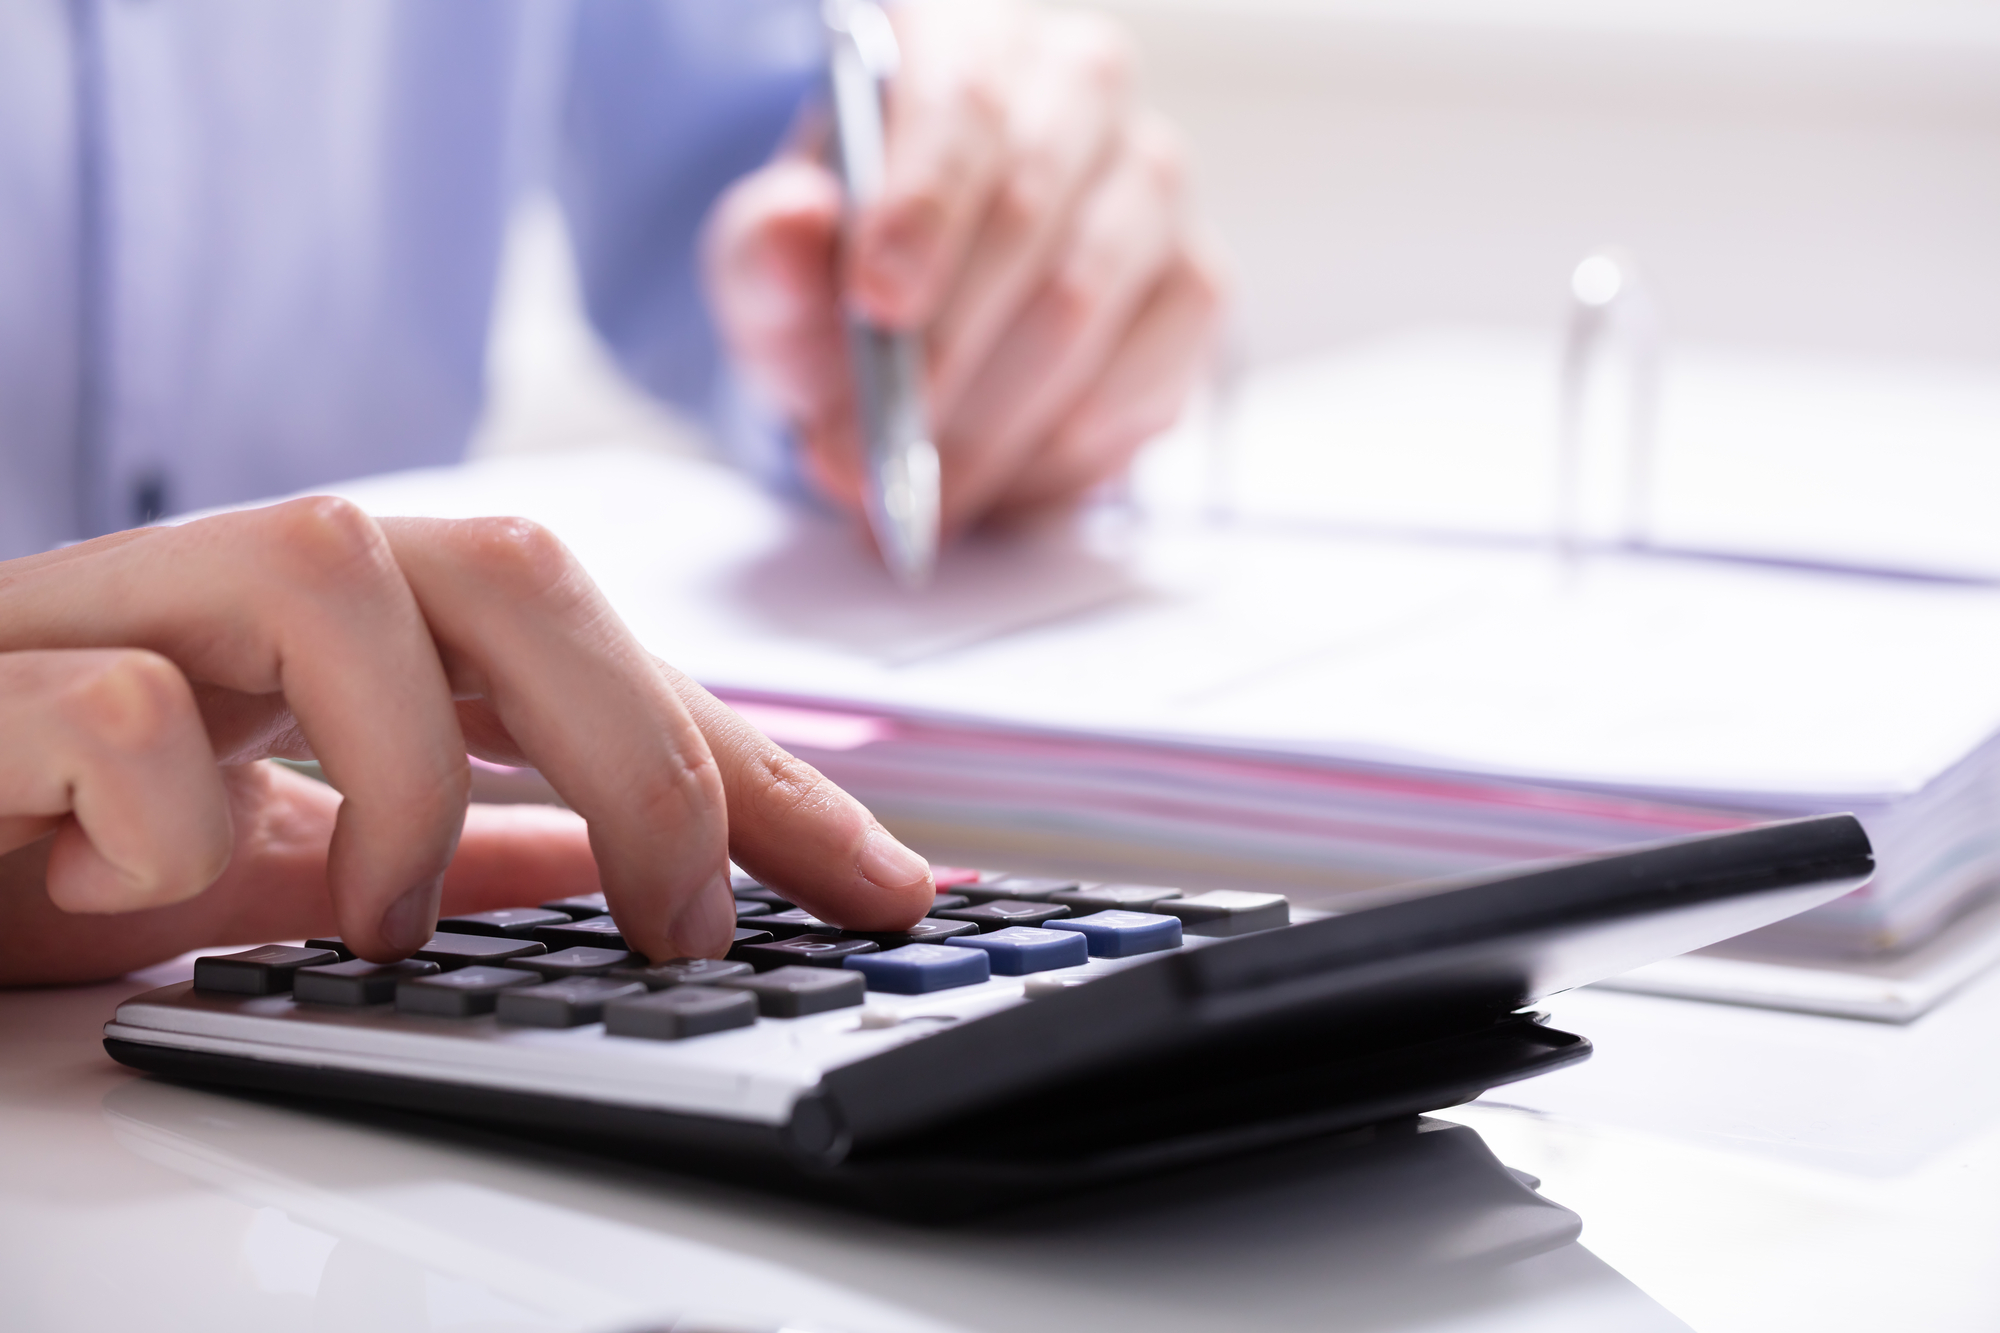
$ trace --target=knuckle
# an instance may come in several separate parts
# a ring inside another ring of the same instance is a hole
[[[1089,325],[1100,303],[1101,296],[1098,282],[1084,263],[1068,263],[1060,267],[1048,280],[1041,297],[1041,312],[1052,340],[1058,345],[1066,346],[1078,339]]]
[[[778,822],[794,819],[832,806],[840,800],[842,794],[817,769],[774,745],[770,745],[746,762],[740,788],[755,818],[761,821]]]
[[[579,567],[571,553],[552,531],[531,520],[514,516],[463,520],[450,526],[449,536],[462,567],[477,574],[503,595],[519,601],[535,600],[574,582]]]
[[[121,753],[139,753],[158,748],[195,715],[191,688],[178,668],[166,658],[148,650],[133,648],[92,654],[92,666],[77,675],[58,703],[67,724],[98,747]]]
[[[353,502],[334,496],[314,496],[280,505],[266,511],[270,535],[282,556],[301,570],[314,575],[348,575],[359,569],[376,572],[394,564],[386,538],[375,521]]]
[[[990,225],[997,236],[1010,240],[1014,240],[1032,235],[1054,208],[1050,178],[1052,173],[1046,160],[1038,156],[1024,155],[1006,181],[996,192],[991,205]]]

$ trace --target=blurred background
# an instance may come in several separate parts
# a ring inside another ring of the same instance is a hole
[[[1977,0],[1105,0],[1136,37],[1149,90],[1187,136],[1199,202],[1234,256],[1238,298],[1231,354],[1255,366],[1420,326],[1560,327],[1569,271],[1594,245],[1621,243],[1644,265],[1671,341],[1985,369],[2000,365],[2000,4]],[[668,428],[645,402],[621,392],[565,307],[558,226],[546,210],[532,209],[520,228],[496,346],[497,395],[481,449],[509,451]]]

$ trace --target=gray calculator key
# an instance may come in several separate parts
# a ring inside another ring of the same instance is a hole
[[[504,989],[498,994],[495,1010],[497,1020],[504,1024],[553,1028],[567,1028],[600,1021],[607,1002],[647,994],[642,983],[599,977],[573,977],[531,986]]]
[[[193,987],[200,991],[255,995],[277,994],[291,990],[296,972],[300,968],[334,963],[340,960],[332,950],[279,945],[262,945],[235,954],[199,957],[194,966]]]
[[[439,973],[438,964],[415,959],[383,964],[354,959],[347,961],[300,969],[294,978],[293,995],[300,1002],[353,1007],[390,1003],[394,1000],[397,986],[401,981]]]
[[[686,985],[711,985],[722,979],[752,975],[754,970],[748,962],[700,958],[696,959],[677,959],[654,965],[637,962],[614,969],[611,974],[614,978],[641,982],[651,991]]]
[[[465,1017],[492,1012],[501,992],[511,987],[537,984],[542,980],[536,973],[523,970],[488,966],[468,966],[457,970],[402,981],[396,989],[395,1005],[399,1012],[452,1017]]]
[[[767,931],[777,938],[782,939],[800,934],[833,932],[838,928],[799,908],[788,908],[757,917],[754,922],[755,928]]]
[[[1163,900],[1147,910],[1178,917],[1188,933],[1208,936],[1228,936],[1287,926],[1290,922],[1288,899],[1276,894],[1231,890],[1218,890],[1182,898]]]
[[[940,910],[948,910],[966,906],[972,901],[962,893],[939,891],[935,896],[929,911],[933,913]]]
[[[983,932],[1015,926],[1040,926],[1051,919],[1069,916],[1072,910],[1059,904],[1018,900],[1000,899],[976,904],[963,908],[938,911],[933,915],[943,919],[973,922]]]
[[[573,946],[538,956],[531,956],[510,960],[510,965],[530,970],[549,980],[565,979],[570,977],[603,975],[616,968],[636,963],[643,964],[643,957],[625,950],[585,946]]]
[[[955,887],[956,891],[976,903],[1003,899],[1017,901],[1048,902],[1055,893],[1077,890],[1082,887],[1078,880],[1016,876],[1006,876]]]
[[[1182,890],[1161,886],[1107,883],[1092,885],[1051,895],[1049,901],[1072,907],[1082,913],[1091,913],[1103,910],[1153,911],[1159,902],[1183,897]]]
[[[793,1018],[862,1004],[866,990],[865,979],[858,973],[836,967],[787,966],[749,976],[726,979],[717,983],[722,987],[749,992],[756,997],[759,1012],[769,1018]]]
[[[872,941],[885,950],[912,944],[936,944],[957,936],[976,933],[979,927],[972,922],[927,917],[914,924],[909,930],[897,932],[842,932],[847,935]]]
[[[338,936],[310,938],[304,942],[304,948],[323,949],[336,953],[341,961],[351,960],[357,956]]]
[[[525,938],[540,926],[568,924],[572,919],[567,913],[541,908],[505,908],[440,918],[437,929],[450,933]]]
[[[419,959],[436,963],[447,972],[463,967],[486,964],[499,964],[521,957],[546,953],[546,946],[538,941],[440,932],[413,955]]]
[[[772,904],[755,900],[734,899],[736,921],[740,924],[751,918],[769,915],[775,910]]]
[[[563,923],[543,925],[534,930],[533,937],[553,949],[577,946],[628,949],[628,945],[613,918],[607,914]]]
[[[555,899],[539,905],[544,909],[563,913],[572,919],[581,919],[608,914],[609,910],[606,896],[601,892]]]
[[[829,933],[810,933],[732,949],[730,958],[749,963],[760,972],[791,965],[826,967],[841,967],[846,958],[858,954],[879,952],[880,946],[871,940]]]
[[[604,1009],[605,1030],[612,1035],[661,1040],[676,1040],[754,1025],[758,1012],[758,997],[745,991],[688,985],[610,1002]]]
[[[795,905],[787,898],[774,890],[753,883],[743,887],[732,887],[732,895],[741,900],[760,901],[770,904],[777,910],[786,910]]]

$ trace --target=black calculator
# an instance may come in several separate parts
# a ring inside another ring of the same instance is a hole
[[[959,1215],[1408,1117],[1586,1058],[1588,1041],[1544,1024],[1530,1007],[1546,996],[1767,925],[1858,887],[1874,870],[1869,840],[1851,816],[1787,821],[1403,893],[1342,913],[1305,912],[1268,892],[1199,892],[988,872],[944,874],[932,913],[907,933],[842,932],[739,875],[737,941],[727,958],[653,961],[630,951],[598,895],[449,919],[413,959],[383,966],[355,960],[334,937],[199,958],[193,979],[127,1000],[104,1031],[113,1058],[162,1076],[484,1129],[909,1215]]]

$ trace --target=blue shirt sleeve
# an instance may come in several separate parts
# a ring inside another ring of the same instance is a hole
[[[803,100],[822,78],[823,44],[816,0],[580,0],[553,176],[571,231],[586,312],[626,371],[649,390],[727,433],[740,428],[740,395],[733,392],[702,293],[698,269],[700,228],[711,204],[729,183],[765,162],[780,145]]]

